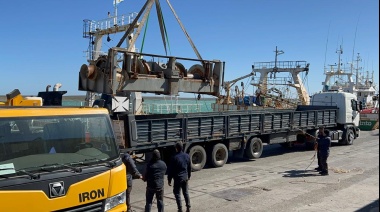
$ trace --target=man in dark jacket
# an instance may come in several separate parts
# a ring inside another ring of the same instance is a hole
[[[329,131],[324,129],[324,127],[320,127],[319,129],[317,142],[318,144],[318,150],[320,170],[320,174],[323,175],[328,175],[328,168],[327,159],[329,156],[330,151],[329,149],[331,145],[331,139],[329,136]]]
[[[132,189],[132,182],[134,178],[141,179],[142,179],[142,176],[136,167],[136,166],[134,161],[129,152],[129,153],[125,153],[123,157],[123,161],[126,167],[127,175],[127,183],[126,198],[127,212],[131,212],[132,211],[130,201],[130,196]]]
[[[147,182],[146,193],[146,199],[145,212],[150,212],[153,200],[154,195],[156,195],[158,212],[164,212],[164,205],[163,201],[164,191],[164,178],[167,168],[166,163],[161,160],[160,153],[158,150],[154,150],[153,153],[152,157],[149,163],[147,164],[145,172],[143,178],[143,180]]]
[[[184,196],[187,209],[186,211],[189,212],[190,210],[190,200],[188,190],[188,182],[191,176],[191,166],[190,159],[189,155],[183,152],[183,145],[180,141],[175,144],[176,154],[172,159],[171,163],[169,167],[168,178],[168,183],[170,187],[172,179],[174,180],[174,184],[173,191],[176,201],[178,209],[178,212],[182,212],[181,193],[180,195],[181,189]]]

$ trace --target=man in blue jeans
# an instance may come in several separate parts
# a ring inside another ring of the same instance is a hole
[[[180,195],[181,189],[184,196],[185,201],[187,210],[185,212],[190,212],[190,200],[188,190],[188,182],[191,176],[191,166],[190,159],[189,155],[183,152],[183,146],[182,142],[177,142],[175,145],[176,153],[171,162],[168,173],[168,183],[170,187],[172,179],[174,180],[174,184],[173,191],[176,201],[178,209],[178,212],[182,212],[181,193]]]
[[[166,163],[161,160],[160,153],[158,150],[154,150],[153,153],[152,157],[149,163],[147,164],[145,174],[144,172],[143,180],[147,182],[146,193],[146,199],[145,212],[150,212],[154,196],[155,195],[157,200],[157,204],[158,212],[164,212],[164,205],[163,201],[164,191],[164,178],[167,168]]]

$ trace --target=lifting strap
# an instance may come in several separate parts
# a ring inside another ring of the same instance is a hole
[[[149,12],[147,20],[144,31],[144,33],[141,46],[140,51],[141,54],[143,51],[145,40],[147,30],[149,21],[150,12]]]

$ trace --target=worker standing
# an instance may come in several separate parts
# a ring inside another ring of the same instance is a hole
[[[320,163],[321,163],[320,155],[319,151],[318,140],[319,131],[318,134],[316,138],[314,139],[316,139],[315,142],[314,151],[315,149],[317,157],[318,165],[319,166],[314,169],[315,170],[319,172],[322,171],[321,167],[322,167]]]
[[[322,175],[328,175],[328,168],[327,159],[329,156],[331,143],[331,139],[329,136],[329,131],[324,129],[324,127],[320,127],[319,129],[317,142],[318,148],[318,155],[319,155],[318,159],[319,163],[320,171],[319,173]]]
[[[131,212],[132,211],[130,201],[130,196],[132,189],[132,183],[133,179],[142,179],[142,176],[138,170],[133,159],[130,154],[132,153],[130,152],[126,152],[123,157],[123,163],[125,164],[127,173],[127,183],[126,198],[127,212]]]
[[[156,195],[158,212],[164,212],[164,205],[163,201],[164,191],[164,178],[167,168],[166,164],[161,159],[160,153],[157,149],[153,151],[153,154],[151,159],[147,165],[146,168],[143,178],[144,181],[147,182],[146,193],[146,199],[145,212],[150,212],[153,200],[154,195]]]
[[[255,91],[256,97],[256,102],[255,102],[258,106],[262,106],[261,95],[261,89],[259,88]]]
[[[182,142],[176,142],[175,147],[176,153],[172,159],[171,163],[169,167],[168,176],[168,183],[170,187],[173,178],[174,182],[173,191],[175,197],[178,209],[178,212],[182,212],[181,193],[180,195],[181,189],[184,196],[185,201],[187,210],[185,212],[190,212],[191,205],[190,204],[190,199],[188,191],[188,182],[191,177],[191,166],[190,159],[189,155],[183,152],[183,146]]]

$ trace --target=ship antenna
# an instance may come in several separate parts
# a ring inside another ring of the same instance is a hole
[[[328,29],[328,33],[326,42],[325,51],[324,66],[324,72],[326,72],[326,68],[325,70],[326,64],[326,57],[327,51],[328,41],[329,33],[330,29],[331,21],[330,21]]]
[[[374,74],[373,61],[372,62],[372,76],[371,79],[373,83],[374,81]]]
[[[354,42],[352,54],[352,65],[354,61],[354,55],[356,42],[356,38],[358,25],[359,21],[360,15],[359,15],[356,26],[355,31]],[[354,67],[351,66],[351,74],[353,70],[352,69]]]

